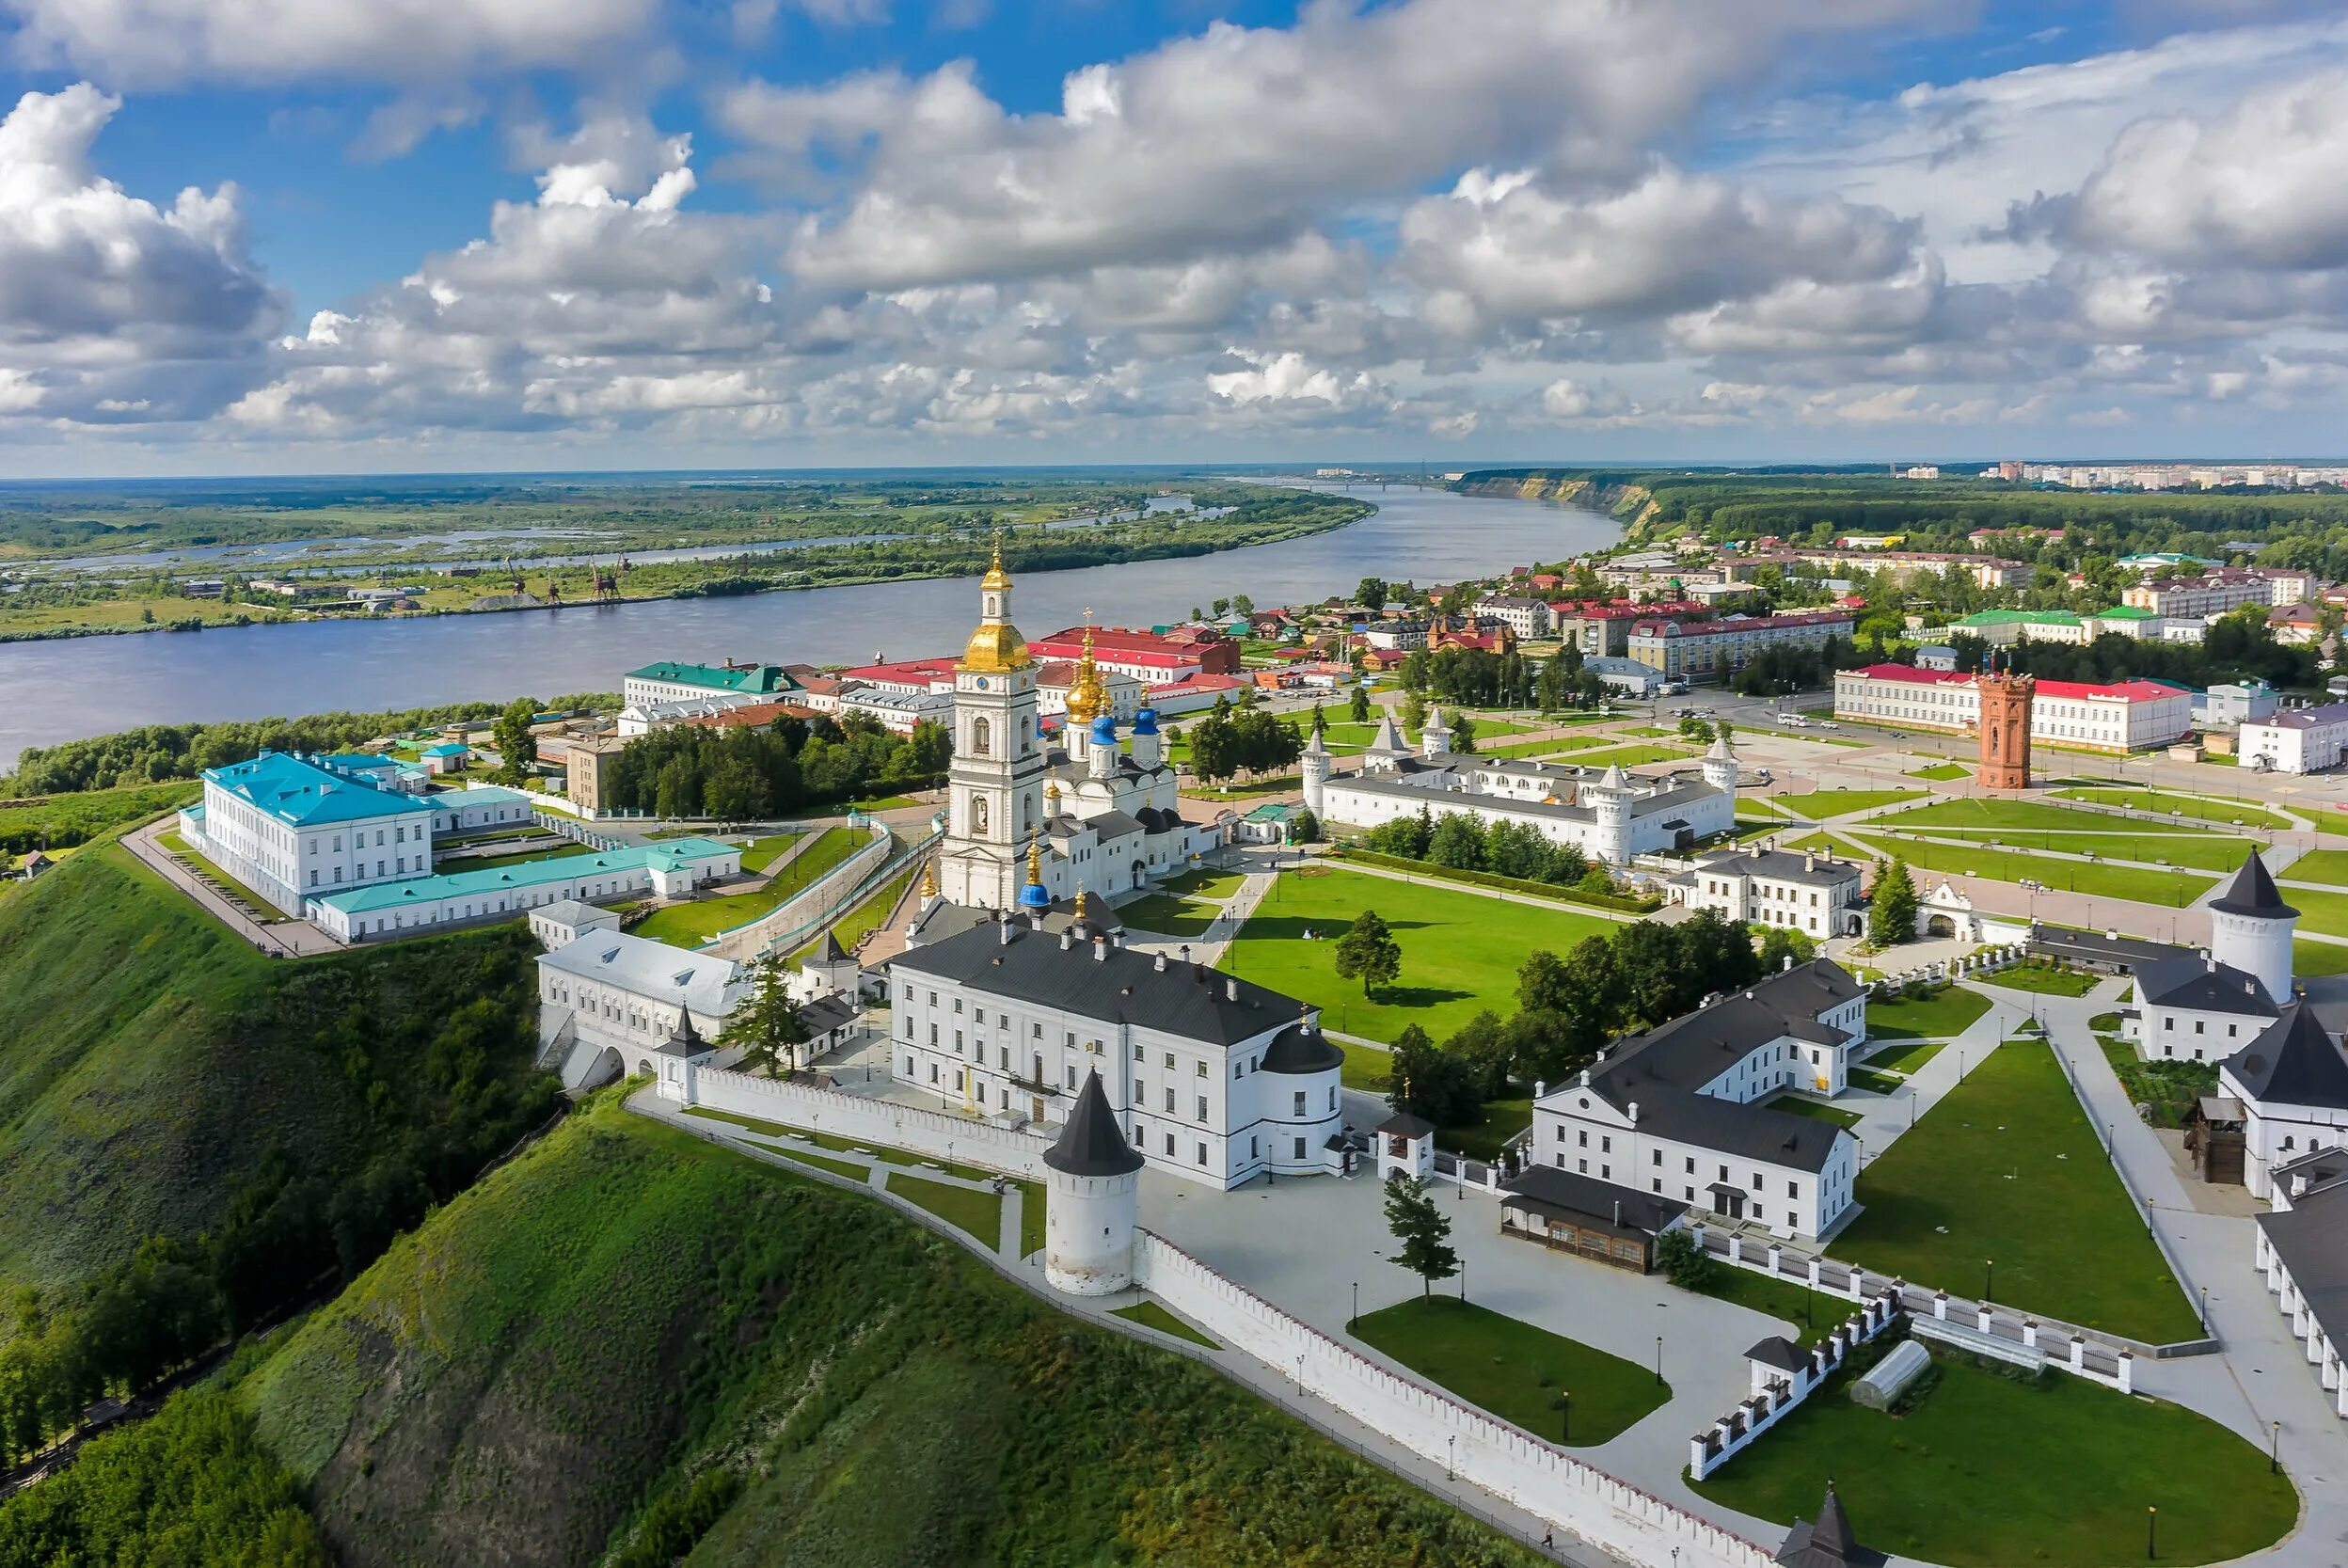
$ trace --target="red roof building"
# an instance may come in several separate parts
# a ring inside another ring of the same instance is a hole
[[[1161,635],[1147,630],[1115,627],[1092,627],[1093,658],[1101,668],[1132,675],[1147,683],[1164,683],[1192,673],[1237,674],[1240,665],[1239,643],[1209,627]],[[1028,641],[1029,652],[1039,660],[1082,658],[1087,628],[1079,625]]]

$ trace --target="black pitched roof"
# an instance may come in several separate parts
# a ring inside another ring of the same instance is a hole
[[[1425,1137],[1432,1134],[1436,1130],[1433,1124],[1408,1112],[1397,1112],[1374,1130],[1381,1134],[1412,1138]]]
[[[1748,1361],[1756,1361],[1778,1370],[1792,1372],[1805,1370],[1811,1367],[1811,1357],[1790,1340],[1781,1336],[1773,1336],[1758,1341],[1745,1354]]]
[[[1047,1165],[1065,1174],[1095,1177],[1129,1174],[1142,1169],[1144,1158],[1128,1143],[1107,1101],[1097,1068],[1090,1070],[1059,1136],[1041,1157]]]
[[[1814,1524],[1797,1519],[1775,1560],[1784,1568],[1879,1568],[1889,1560],[1885,1555],[1859,1545],[1830,1480],[1817,1520]]]
[[[891,970],[949,980],[978,990],[1111,1022],[1138,1024],[1199,1042],[1232,1045],[1294,1022],[1303,1009],[1298,1000],[1205,966],[1168,960],[1161,970],[1156,956],[1112,944],[1097,958],[1094,943],[1079,940],[1063,951],[1059,938],[1014,919],[1006,942],[992,918],[986,924],[911,948],[890,961]]]
[[[1267,1047],[1259,1065],[1260,1070],[1289,1075],[1305,1075],[1341,1068],[1344,1053],[1319,1030],[1309,1031],[1302,1022],[1276,1037]]]
[[[2258,850],[2254,848],[2223,895],[2209,905],[2210,909],[2230,913],[2293,919],[2301,912],[2284,903]]]
[[[2205,1011],[2249,1015],[2270,1019],[2278,1016],[2278,1007],[2257,977],[2233,966],[2211,962],[2196,954],[2181,953],[2176,957],[2139,962],[2134,970],[2141,1003]]]
[[[2242,1086],[2246,1098],[2260,1101],[2348,1109],[2348,1053],[2323,1026],[2308,1004],[2294,1003],[2282,1009],[2283,1016],[2222,1065]]]
[[[959,904],[940,899],[914,922],[913,934],[919,943],[933,943],[950,936],[983,927],[992,931],[1000,912],[980,906]],[[1116,930],[1123,928],[1120,916],[1102,898],[1088,897],[1085,923],[1088,929]],[[1060,899],[1048,906],[1043,927],[1053,937],[1074,923],[1072,899]],[[1024,911],[1014,916],[1025,924]]]
[[[843,960],[847,956],[837,939],[834,928],[826,927],[814,961],[820,963],[830,963]]]
[[[1502,1206],[1570,1216],[1581,1225],[1625,1236],[1660,1234],[1689,1212],[1686,1204],[1553,1166],[1533,1165],[1504,1183]]]

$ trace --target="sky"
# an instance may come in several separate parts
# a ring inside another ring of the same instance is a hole
[[[2282,0],[0,0],[0,476],[1122,462],[1707,462],[2313,456],[2348,452],[2348,12]]]

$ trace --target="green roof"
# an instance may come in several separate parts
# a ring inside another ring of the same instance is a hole
[[[1245,814],[1245,820],[1267,821],[1285,821],[1293,816],[1299,809],[1294,803],[1269,802],[1259,806]]]
[[[770,694],[798,689],[798,683],[779,666],[763,665],[734,669],[664,661],[629,672],[627,678],[687,685],[746,694]]]
[[[435,904],[450,898],[536,887],[605,872],[626,872],[647,868],[675,870],[699,861],[739,852],[737,847],[701,837],[687,837],[613,850],[594,856],[561,856],[477,870],[431,875],[361,887],[318,898],[320,904],[349,913]]]
[[[1977,612],[1953,624],[1954,628],[2013,625],[2053,625],[2080,626],[2080,617],[2071,612],[2057,610],[1993,610]]]
[[[2157,613],[2150,610],[2134,607],[2118,607],[2097,612],[2097,619],[2105,620],[2117,619],[2134,620],[2158,618]]]

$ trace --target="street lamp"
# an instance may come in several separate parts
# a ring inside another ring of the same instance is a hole
[[[2279,1474],[2279,1420],[2273,1420],[2271,1424],[2270,1474]]]
[[[1655,1382],[1659,1386],[1663,1384],[1662,1365],[1663,1338],[1658,1335],[1656,1338]]]
[[[2154,1560],[2156,1557],[2156,1540],[2157,1508],[2148,1505],[2147,1561]]]
[[[1353,1334],[1358,1316],[1358,1282],[1355,1280],[1352,1284],[1352,1311],[1348,1321],[1348,1332]]]
[[[1993,1297],[1993,1259],[1985,1260],[1985,1288],[1982,1302],[1986,1307]]]
[[[1561,1390],[1559,1398],[1559,1405],[1561,1412],[1561,1444],[1570,1446],[1570,1420],[1571,1396],[1569,1391]]]
[[[1446,1481],[1455,1480],[1455,1457],[1456,1434],[1447,1434],[1447,1455]]]

